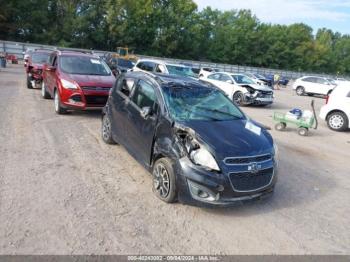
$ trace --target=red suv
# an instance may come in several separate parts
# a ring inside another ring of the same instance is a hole
[[[44,68],[44,79],[42,87],[42,97],[47,99],[53,97],[56,113],[61,114],[66,113],[68,110],[94,108],[103,107],[108,99],[109,91],[115,82],[115,78],[111,71],[104,61],[97,56],[90,53],[86,53],[73,51],[61,51],[53,52]]]
[[[52,50],[42,50],[38,49],[34,51],[33,51],[27,59],[25,66],[26,67],[27,81],[27,88],[31,89],[34,87],[39,87],[41,86],[43,77],[42,76],[42,72],[44,64],[47,63],[49,57],[52,52]]]

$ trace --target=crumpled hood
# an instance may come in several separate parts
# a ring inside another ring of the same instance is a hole
[[[111,74],[110,76],[98,75],[85,75],[71,74],[67,74],[67,76],[77,82],[79,86],[93,86],[108,87],[112,87],[115,81],[115,77]]]
[[[210,151],[215,156],[217,160],[222,160],[227,157],[250,156],[258,155],[267,153],[271,153],[271,149],[273,146],[273,141],[271,135],[262,127],[260,135],[258,135],[245,127],[247,122],[248,121],[258,126],[253,120],[232,120],[230,121],[194,121],[181,123],[181,125],[192,129],[199,140],[208,145]]]
[[[273,91],[272,89],[264,85],[254,84],[240,84],[240,86],[249,86],[257,90],[264,91]]]

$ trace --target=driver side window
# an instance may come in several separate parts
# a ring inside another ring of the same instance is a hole
[[[117,88],[117,90],[124,94],[125,96],[129,97],[133,89],[134,83],[135,83],[135,79],[131,78],[125,78],[121,77],[116,81],[118,81]]]
[[[232,82],[232,80],[229,76],[225,74],[221,74],[220,79],[220,81],[224,82],[228,82],[228,81]]]
[[[141,80],[137,83],[136,88],[131,100],[136,104],[139,109],[146,107],[154,108],[154,107],[156,100],[156,94],[154,89],[153,86],[142,80]]]

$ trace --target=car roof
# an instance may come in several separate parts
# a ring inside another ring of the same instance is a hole
[[[41,53],[52,54],[50,53],[54,52],[54,50],[42,49],[35,49],[37,50],[33,50],[32,53],[32,54],[37,53]]]
[[[190,66],[185,65],[181,64],[171,63],[164,61],[152,59],[139,59],[137,63],[144,62],[148,62],[160,64],[164,65],[175,66],[186,68],[190,68]]]
[[[100,59],[101,58],[97,55],[92,53],[86,52],[75,51],[67,50],[61,51],[63,50],[58,50],[58,55],[67,56],[81,56],[85,57],[96,58]]]
[[[154,73],[139,71],[132,71],[134,72],[129,72],[125,73],[126,78],[127,77],[144,76],[148,78],[150,78],[157,82],[162,87],[171,85],[184,86],[207,86],[205,87],[211,86],[211,85],[205,82],[189,77],[173,75],[158,73]]]

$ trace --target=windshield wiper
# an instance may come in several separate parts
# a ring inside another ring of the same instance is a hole
[[[235,118],[236,119],[242,119],[242,118],[236,115],[234,115],[228,112],[222,111],[217,109],[213,109],[205,107],[197,106],[197,108],[205,110],[211,112],[218,113],[230,116]]]

